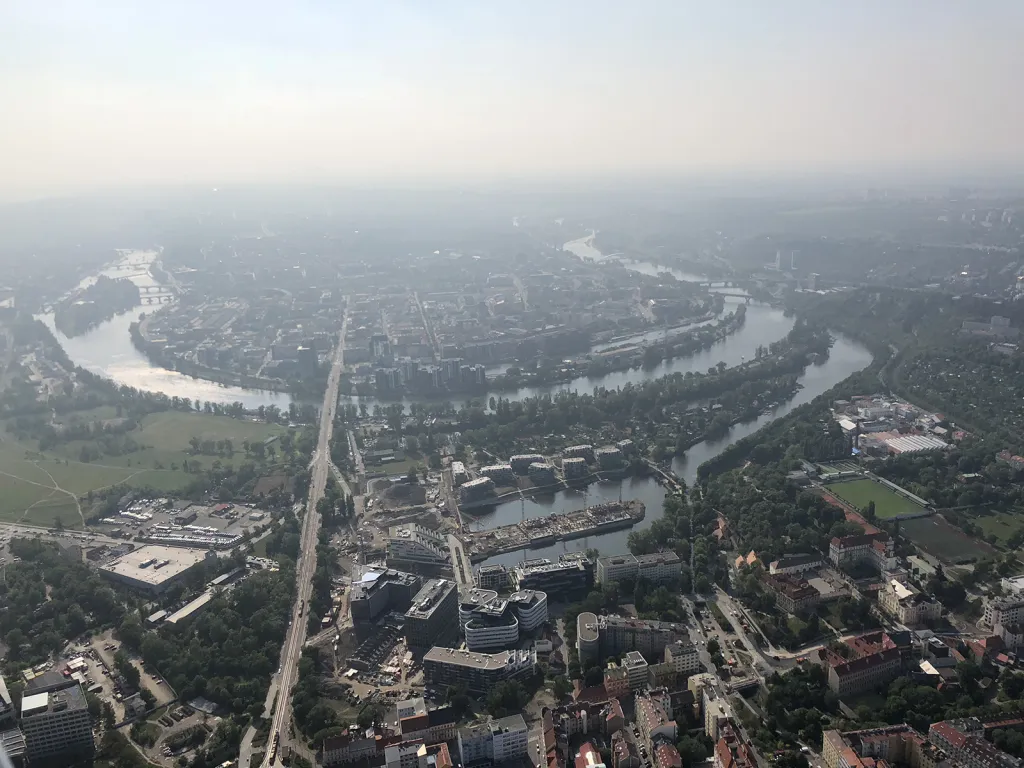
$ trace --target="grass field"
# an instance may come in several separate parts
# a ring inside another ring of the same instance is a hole
[[[983,531],[986,538],[991,535],[995,536],[1004,545],[1011,536],[1024,528],[1024,516],[1011,514],[1006,512],[989,512],[979,514],[971,520]]]
[[[938,514],[900,522],[900,532],[919,547],[943,562],[949,564],[968,562],[995,553],[994,549],[986,543],[969,536],[953,526]]]
[[[862,511],[866,508],[870,501],[874,501],[876,517],[883,519],[919,512],[922,508],[919,504],[898,494],[877,482],[866,478],[828,485],[828,491]]]
[[[163,412],[144,417],[140,427],[129,434],[144,448],[121,456],[105,456],[93,462],[83,462],[78,459],[85,441],[68,442],[46,453],[37,452],[35,445],[16,441],[8,433],[0,444],[0,521],[19,521],[40,525],[53,525],[57,519],[68,528],[82,523],[76,499],[88,493],[122,483],[135,487],[149,487],[169,492],[183,488],[191,479],[182,469],[183,461],[208,467],[216,460],[237,465],[245,459],[243,441],[257,442],[287,432],[285,427],[197,413]],[[191,437],[201,440],[232,440],[235,452],[233,457],[189,456]]]

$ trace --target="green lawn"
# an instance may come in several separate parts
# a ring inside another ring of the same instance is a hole
[[[1003,544],[1014,534],[1024,528],[1024,516],[1003,512],[991,512],[979,514],[972,521],[982,530],[986,538],[992,534]]]
[[[876,516],[880,519],[890,518],[921,511],[922,507],[913,501],[897,494],[879,483],[869,479],[859,479],[846,482],[830,484],[826,490],[863,511],[870,501],[874,501]]]
[[[261,442],[269,437],[286,433],[286,427],[238,420],[223,416],[169,411],[148,415],[130,435],[144,448],[121,456],[104,456],[92,462],[79,461],[84,440],[59,445],[47,453],[38,452],[35,444],[17,442],[8,432],[0,443],[0,520],[52,526],[57,518],[66,526],[80,525],[81,521],[74,497],[122,483],[136,487],[150,487],[171,493],[186,486],[190,478],[183,470],[184,461],[208,468],[215,461],[237,465],[246,460],[243,441]],[[231,439],[235,453],[230,456],[190,456],[191,437],[214,441]],[[83,411],[89,421],[109,414]]]

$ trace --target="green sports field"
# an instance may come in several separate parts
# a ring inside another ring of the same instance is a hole
[[[873,480],[864,478],[845,482],[831,484],[827,486],[827,490],[837,497],[851,504],[863,512],[870,501],[874,501],[876,517],[880,519],[892,518],[921,511],[922,507],[914,501],[899,495],[888,488]]]

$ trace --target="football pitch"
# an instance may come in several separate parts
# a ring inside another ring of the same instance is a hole
[[[902,496],[873,480],[864,478],[845,482],[830,484],[827,488],[829,492],[852,505],[863,513],[869,502],[874,501],[876,518],[885,519],[919,512],[923,508],[919,504],[908,498]]]

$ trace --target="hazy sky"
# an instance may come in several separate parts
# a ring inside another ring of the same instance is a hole
[[[577,176],[596,172],[749,170],[758,173],[880,169],[1024,169],[1024,0],[899,0],[701,0],[465,0],[360,0],[274,0],[0,0],[0,197],[10,198],[126,183],[309,180],[341,182],[386,178],[503,174]]]

